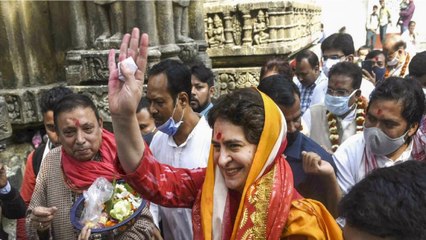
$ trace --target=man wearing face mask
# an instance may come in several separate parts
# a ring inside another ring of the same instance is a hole
[[[332,205],[330,197],[332,196],[326,187],[328,184],[329,178],[320,177],[319,174],[307,172],[306,165],[311,165],[312,161],[310,156],[315,155],[321,162],[322,168],[326,168],[330,171],[335,172],[336,168],[330,153],[329,153],[314,141],[300,132],[302,129],[301,118],[300,95],[299,89],[294,82],[290,81],[281,75],[272,75],[261,80],[259,84],[258,89],[270,97],[279,107],[285,117],[287,128],[287,139],[288,143],[284,153],[286,159],[290,165],[293,173],[294,185],[298,192],[305,197],[317,200],[323,203],[332,214],[333,212]],[[335,175],[331,177],[331,181],[335,180]]]
[[[150,145],[152,152],[156,159],[161,159],[162,163],[181,168],[193,168],[206,167],[208,159],[211,140],[212,131],[205,118],[195,113],[191,107],[191,72],[185,65],[178,61],[168,59],[162,61],[151,68],[148,73],[147,97],[150,102],[150,111],[155,121],[158,131],[154,136]],[[162,223],[163,233],[164,239],[192,239],[192,221],[190,209],[172,208],[167,208],[158,206],[158,209],[151,204],[151,211],[157,224],[161,218]]]
[[[354,62],[355,49],[353,40],[352,36],[346,33],[336,33],[331,35],[324,40],[321,45],[322,57],[322,66],[324,74],[329,78],[329,72],[332,66],[340,62]],[[374,86],[371,82],[366,79],[362,79],[361,86],[361,95],[368,99],[370,95],[374,88]]]
[[[396,77],[392,77],[387,79],[376,87],[371,96],[366,115],[363,134],[358,134],[351,137],[340,146],[333,156],[335,162],[338,170],[337,175],[339,185],[344,194],[353,186],[365,177],[368,173],[377,168],[388,167],[409,160],[423,160],[425,159],[412,153],[421,146],[414,144],[413,138],[418,128],[425,109],[425,96],[418,81],[413,79],[405,79]]]
[[[403,40],[400,35],[394,35],[386,41],[383,50],[385,54],[386,58],[386,68],[385,79],[392,76],[397,77],[404,77],[409,75],[409,71],[408,66],[411,60],[411,56],[409,54],[406,50],[406,44]]]
[[[351,136],[363,130],[363,115],[367,104],[367,100],[361,96],[361,92],[360,88],[362,76],[362,70],[354,63],[346,62],[342,62],[333,66],[329,74],[329,78],[327,92],[325,97],[324,104],[318,104],[311,107],[309,111],[305,113],[304,118],[308,125],[310,130],[310,137],[319,144],[325,148],[334,152],[341,143]]]
[[[362,65],[363,77],[367,79],[373,83],[375,85],[379,82],[383,80],[384,80],[384,76],[386,71],[385,62],[385,56],[383,52],[379,50],[374,50],[367,54],[367,55],[365,59],[362,63]]]

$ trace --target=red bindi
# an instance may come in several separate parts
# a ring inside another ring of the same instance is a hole
[[[75,121],[75,123],[76,127],[80,127],[80,123],[78,119],[73,120]]]
[[[378,109],[377,112],[378,115],[381,115],[382,114],[382,110],[380,109]]]
[[[221,140],[222,136],[221,132],[218,132],[216,135],[216,139],[219,140]]]

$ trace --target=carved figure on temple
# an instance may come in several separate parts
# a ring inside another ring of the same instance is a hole
[[[253,28],[254,37],[253,39],[255,43],[255,44],[259,45],[265,43],[267,43],[267,39],[269,39],[269,34],[267,33],[268,27],[268,19],[264,12],[261,10],[259,10],[258,13],[257,17],[257,21],[254,23]]]
[[[217,47],[222,46],[225,40],[224,34],[224,30],[221,18],[216,14],[215,13],[213,20],[213,26],[209,28],[209,25],[207,29],[208,38],[208,42],[211,48],[212,47]],[[210,16],[209,18],[208,21],[209,23],[209,19],[211,20]]]
[[[98,38],[97,36],[96,42],[105,40],[109,38],[113,40],[121,40],[124,30],[124,22],[123,9],[122,2],[114,0],[95,0],[94,2],[96,6],[96,10],[98,15],[101,29],[102,33]]]
[[[173,17],[175,33],[175,39],[176,43],[182,43],[191,42],[195,41],[192,38],[188,37],[188,7],[190,3],[190,0],[173,0]]]

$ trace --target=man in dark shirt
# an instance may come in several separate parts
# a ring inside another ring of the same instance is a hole
[[[24,217],[26,210],[26,206],[18,191],[12,187],[7,179],[5,166],[0,162],[0,196],[1,214],[7,218],[12,219],[16,219]],[[7,235],[1,227],[0,232],[0,239],[7,239]]]
[[[326,179],[308,170],[310,164],[320,164],[323,168],[332,169],[337,169],[330,154],[318,144],[311,139],[300,132],[302,129],[301,120],[300,97],[300,93],[296,85],[290,80],[286,79],[281,75],[272,75],[261,80],[258,89],[273,99],[283,113],[285,117],[287,125],[287,139],[288,143],[284,154],[292,169],[294,178],[294,187],[305,197],[315,199],[321,202],[327,207],[330,205],[327,185],[324,181],[330,181]]]

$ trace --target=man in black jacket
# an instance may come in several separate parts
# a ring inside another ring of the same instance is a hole
[[[1,214],[7,218],[13,219],[24,218],[26,211],[26,206],[23,200],[20,195],[18,190],[12,187],[7,179],[5,166],[0,162],[0,198]],[[2,227],[0,230],[0,239],[7,239],[7,234],[3,232]]]

